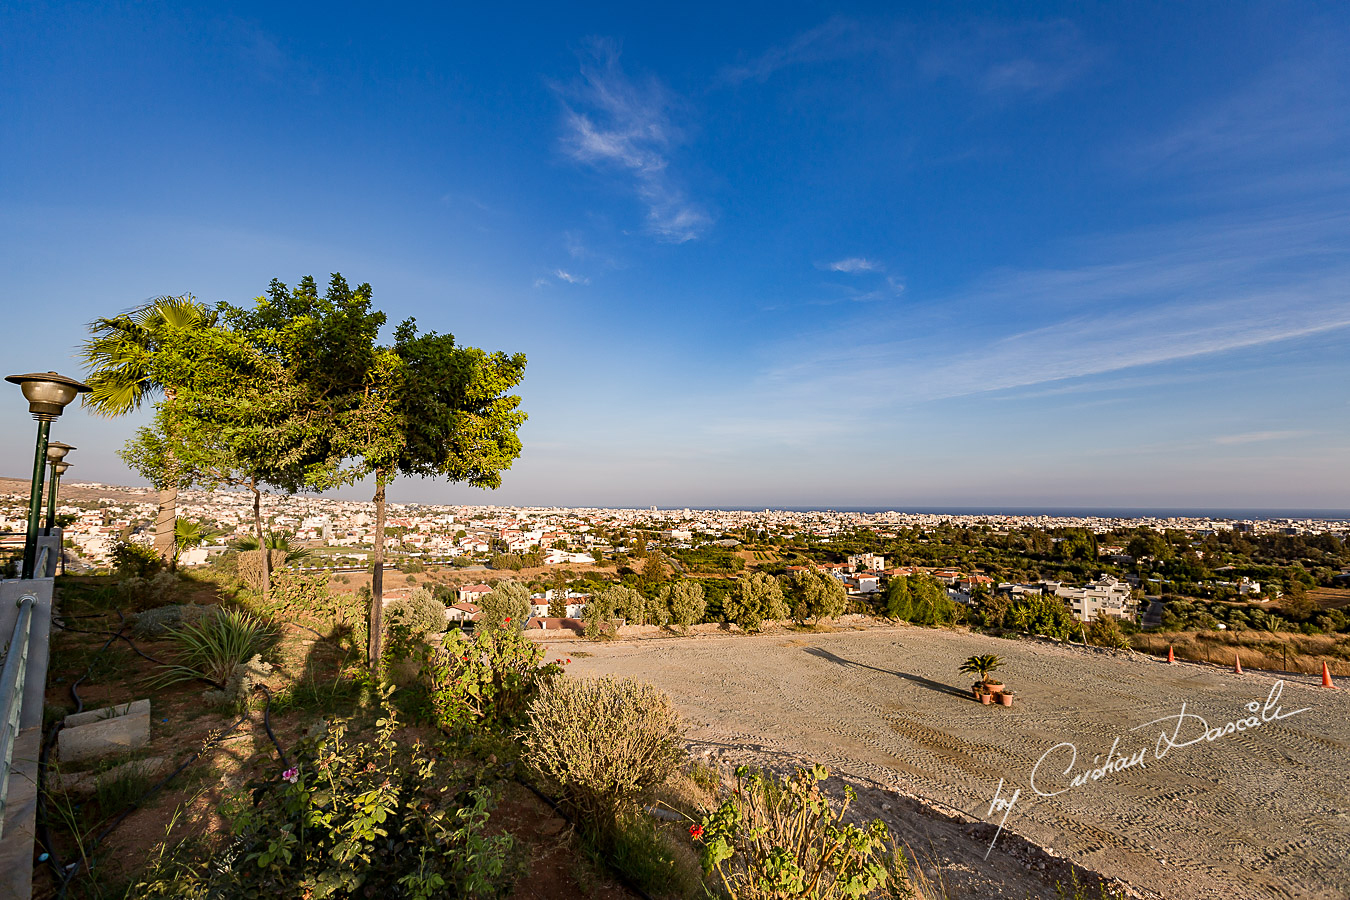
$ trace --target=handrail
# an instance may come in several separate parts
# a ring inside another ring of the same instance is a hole
[[[34,609],[38,601],[34,594],[28,593],[18,599],[19,610],[0,677],[0,702],[3,706],[4,715],[0,725],[0,836],[3,836],[7,797],[14,746],[20,730],[25,678]]]
[[[34,577],[47,577],[47,561],[50,555],[50,547],[44,546],[40,550],[34,570]]]

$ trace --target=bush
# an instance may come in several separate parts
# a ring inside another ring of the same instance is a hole
[[[829,774],[822,766],[815,766],[786,779],[741,767],[736,770],[737,790],[690,832],[700,843],[705,873],[717,873],[728,895],[736,900],[760,900],[861,898],[890,885],[898,897],[906,884],[902,857],[889,848],[890,837],[883,823],[876,819],[862,828],[844,822],[844,816],[856,795],[851,786],[845,789],[845,802],[836,810],[819,786]]]
[[[165,670],[155,680],[160,686],[201,678],[224,688],[240,665],[246,663],[269,647],[274,638],[271,628],[260,619],[239,610],[217,610],[216,613],[168,632],[168,638],[176,644],[180,652],[178,665],[160,667]]]
[[[472,727],[512,731],[524,724],[529,706],[541,687],[561,671],[560,663],[543,664],[544,648],[515,630],[481,629],[469,640],[457,629],[449,634],[440,650],[428,650],[424,666],[429,676],[434,721],[445,731],[460,731]]]
[[[444,632],[448,626],[445,605],[432,596],[432,592],[422,586],[413,590],[407,598],[396,599],[387,604],[384,613],[391,633],[400,632],[402,637],[408,640],[422,640],[429,634]]]
[[[547,781],[557,785],[565,804],[584,819],[599,822],[616,822],[631,815],[645,796],[669,777],[683,760],[682,724],[668,697],[648,683],[606,677],[594,680],[552,679],[541,685],[539,694],[529,706],[529,724],[523,741],[529,766]]]
[[[125,577],[118,582],[117,591],[123,608],[141,608],[156,607],[171,603],[177,594],[180,583],[177,575],[167,570],[162,570],[149,577],[135,576]]]
[[[486,827],[492,798],[488,790],[451,781],[445,769],[417,743],[405,752],[392,738],[399,725],[385,695],[386,708],[373,739],[349,740],[344,722],[329,726],[325,733],[298,746],[294,767],[250,786],[252,801],[240,800],[230,811],[231,837],[224,850],[194,858],[161,846],[144,877],[128,895],[149,898],[190,898],[232,900],[245,897],[414,898],[421,900],[444,897],[493,898],[507,894],[519,869],[510,864],[515,842],[509,835],[488,836]]]
[[[114,571],[118,576],[147,578],[164,569],[165,565],[163,559],[150,547],[122,539],[114,544],[110,554]]]
[[[758,631],[765,620],[781,620],[788,616],[781,585],[778,580],[768,573],[756,572],[738,579],[732,591],[723,599],[723,614],[727,621],[738,625],[748,631]]]
[[[1085,630],[1087,641],[1093,645],[1121,649],[1128,649],[1130,645],[1129,639],[1122,630],[1118,620],[1113,617],[1100,614],[1087,624]]]
[[[668,607],[670,618],[675,624],[685,628],[702,621],[707,607],[703,586],[698,582],[683,580],[662,587],[661,600]]]
[[[794,621],[800,625],[810,620],[818,621],[840,616],[847,608],[847,593],[842,583],[831,576],[814,570],[797,571],[785,580],[785,595]]]
[[[260,655],[255,654],[249,661],[236,665],[222,690],[206,690],[202,696],[209,703],[228,706],[241,711],[246,705],[249,697],[260,682],[272,673],[272,666],[264,661]]]
[[[504,628],[509,626],[522,631],[531,612],[530,593],[525,586],[516,582],[505,581],[497,584],[479,602],[481,613],[479,625],[494,628]]]

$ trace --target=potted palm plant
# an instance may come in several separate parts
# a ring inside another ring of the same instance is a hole
[[[983,703],[991,702],[994,694],[1002,691],[1003,683],[998,678],[991,678],[991,673],[1003,665],[1003,661],[997,656],[992,654],[970,656],[960,667],[961,672],[978,675],[980,679],[973,687],[976,698]]]

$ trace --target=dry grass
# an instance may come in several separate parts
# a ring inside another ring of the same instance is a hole
[[[1350,676],[1350,635],[1311,635],[1245,630],[1241,631],[1213,631],[1161,632],[1133,635],[1132,648],[1164,657],[1170,644],[1177,659],[1231,666],[1236,656],[1244,668],[1319,674],[1324,661],[1334,675]]]

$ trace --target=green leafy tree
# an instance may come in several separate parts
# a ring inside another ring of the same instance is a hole
[[[650,595],[655,595],[659,588],[669,578],[669,568],[663,554],[658,551],[652,551],[648,555],[643,567],[642,574],[643,586]]]
[[[530,591],[522,584],[512,581],[504,581],[499,583],[479,601],[481,612],[480,623],[489,627],[523,629],[531,611]]]
[[[160,296],[118,316],[96,319],[88,325],[92,336],[83,344],[81,352],[87,372],[86,379],[92,390],[83,396],[83,403],[96,414],[113,418],[137,410],[155,397],[174,398],[176,385],[163,380],[157,357],[167,346],[177,343],[182,333],[215,327],[216,314],[189,294],[178,296]],[[164,459],[163,471],[170,474],[155,485],[159,492],[159,508],[155,524],[155,548],[167,564],[176,561],[175,530],[178,491],[171,457]]]
[[[300,370],[293,361],[307,352],[295,335],[279,337],[233,308],[225,307],[224,322],[211,328],[180,329],[161,341],[149,365],[152,377],[175,388],[159,403],[153,425],[140,429],[121,454],[127,464],[161,486],[216,488],[221,485],[247,486],[253,495],[254,532],[260,546],[264,541],[261,502],[261,489],[268,484],[289,493],[305,489],[324,490],[344,481],[339,457],[333,453],[331,417],[325,413],[325,400],[314,386],[297,380]],[[270,556],[265,555],[261,588],[265,601],[270,593]]]
[[[239,321],[254,332],[271,335],[327,424],[328,456],[353,463],[344,479],[373,476],[375,513],[368,660],[373,667],[380,656],[387,485],[399,475],[441,478],[490,489],[500,485],[500,475],[520,453],[521,445],[516,432],[526,416],[519,410],[520,398],[508,393],[522,379],[526,358],[456,346],[453,335],[419,334],[412,318],[396,328],[393,347],[378,346],[377,338],[386,316],[371,308],[372,290],[367,283],[353,288],[336,273],[322,296],[313,278],[306,277],[293,290],[276,280],[252,311],[232,311]]]
[[[841,582],[830,576],[812,569],[806,569],[794,573],[786,578],[784,594],[792,617],[798,624],[804,624],[809,620],[819,621],[823,619],[833,618],[843,613],[847,606],[847,593]]]
[[[754,572],[739,578],[730,594],[723,601],[723,615],[725,619],[748,631],[758,631],[765,620],[780,620],[787,617],[783,591],[778,579],[765,572]]]
[[[591,638],[614,634],[615,622],[621,604],[632,602],[628,595],[638,593],[629,588],[615,585],[600,591],[593,593],[583,612],[586,635]]]
[[[397,328],[392,349],[377,351],[342,429],[350,455],[360,460],[361,471],[374,475],[376,516],[374,598],[371,608],[371,660],[378,659],[386,487],[398,474],[440,478],[491,490],[501,485],[501,474],[519,455],[522,446],[516,432],[527,416],[519,408],[521,398],[508,392],[522,381],[526,361],[523,354],[488,353],[477,348],[456,346],[453,335],[419,334],[411,318]]]
[[[885,593],[885,602],[888,617],[908,622],[913,616],[913,596],[910,587],[909,576],[899,575],[891,578],[887,585]]]
[[[703,586],[698,582],[687,580],[680,580],[664,586],[661,591],[661,600],[668,609],[671,621],[685,629],[702,621],[707,607]]]

